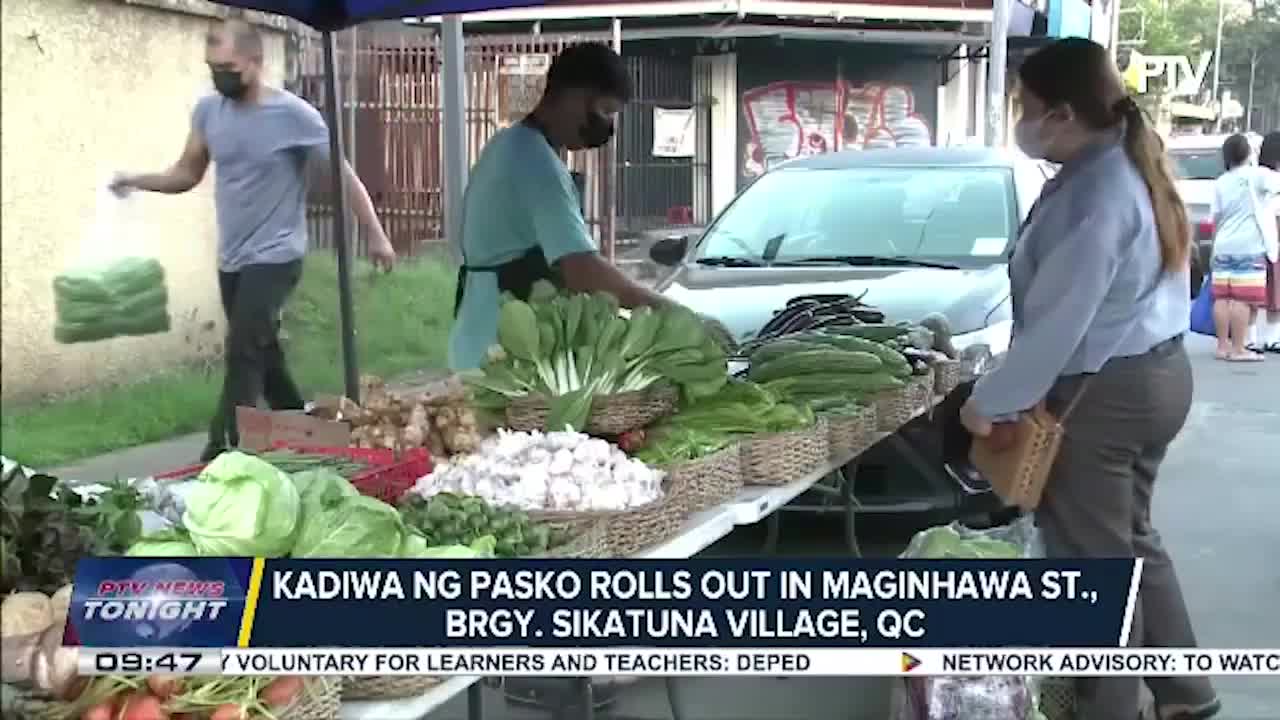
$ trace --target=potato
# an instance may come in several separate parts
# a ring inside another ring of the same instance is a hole
[[[32,678],[32,668],[35,652],[38,645],[41,633],[7,636],[0,642],[0,681],[5,683],[24,684],[31,682]]]
[[[0,605],[0,637],[7,637],[41,633],[54,623],[53,607],[48,597],[38,592],[20,592],[9,595]]]
[[[430,419],[426,407],[418,403],[412,407],[406,424],[410,426],[415,427],[425,432],[430,429]]]
[[[65,626],[70,604],[72,599],[73,587],[70,583],[61,588],[51,596],[50,600],[53,616],[53,624],[63,626]]]
[[[400,434],[400,442],[403,449],[420,448],[425,444],[427,435],[420,426],[411,425],[404,428]]]
[[[40,637],[32,662],[32,680],[37,688],[57,697],[63,697],[75,681],[78,668],[78,647],[62,647],[64,627],[54,626],[47,629]]]

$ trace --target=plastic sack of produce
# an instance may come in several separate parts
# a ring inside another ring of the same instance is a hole
[[[1031,515],[1026,515],[1008,525],[982,530],[971,529],[957,522],[948,525],[929,528],[916,534],[900,557],[910,559],[1031,559],[1044,557],[1043,541]]]
[[[166,332],[171,328],[167,306],[168,296],[163,266],[155,259],[140,256],[129,247],[118,227],[118,215],[122,201],[104,187],[100,189],[95,215],[84,238],[78,261],[53,279],[56,321],[54,331],[55,341],[65,344],[99,341],[121,336],[138,336]]]
[[[913,677],[895,681],[890,716],[891,720],[1043,720],[1036,702],[1037,688],[1031,677]],[[1027,515],[1006,526],[983,530],[974,530],[958,523],[930,528],[916,534],[900,557],[914,559],[1026,559],[1044,557],[1042,540],[1032,517]]]

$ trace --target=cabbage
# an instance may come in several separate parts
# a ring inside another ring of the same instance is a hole
[[[299,493],[290,477],[265,461],[239,452],[228,452],[220,455],[202,471],[187,496],[187,508],[183,516],[183,524],[190,534],[192,542],[200,555],[218,557],[284,557],[293,547],[301,506]]]
[[[911,545],[903,555],[905,557],[931,559],[1017,559],[1023,556],[1019,547],[1011,542],[979,535],[961,535],[954,526],[938,526],[918,533],[913,539]]]
[[[404,540],[405,528],[397,510],[384,502],[360,495],[345,496],[334,485],[320,496],[312,495],[305,506],[297,540],[291,556],[299,558],[389,558],[398,556]]]
[[[410,558],[420,557],[422,553],[428,550],[429,544],[423,535],[414,530],[408,530],[405,534],[404,539],[398,553],[399,557]]]
[[[304,514],[308,505],[316,501],[328,504],[331,500],[360,495],[359,491],[344,478],[332,470],[324,468],[294,473],[291,477],[298,490]]]
[[[143,537],[133,544],[126,552],[126,556],[141,557],[193,557],[199,554],[189,537],[181,532],[170,530]]]

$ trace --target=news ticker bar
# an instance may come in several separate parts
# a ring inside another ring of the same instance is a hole
[[[1029,676],[1280,676],[1280,649],[909,649],[666,649],[641,648],[582,649],[480,648],[430,649],[367,648],[251,649],[236,648],[110,649],[80,648],[79,667],[81,675],[128,675],[132,674],[366,676],[394,675],[587,677],[623,674],[642,676]]]

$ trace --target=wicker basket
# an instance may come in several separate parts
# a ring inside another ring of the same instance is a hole
[[[415,697],[423,694],[440,683],[442,679],[432,676],[396,676],[345,677],[342,682],[341,701],[397,699]]]
[[[878,431],[895,432],[908,422],[914,416],[916,409],[915,398],[908,384],[907,388],[883,391],[875,396],[875,405]]]
[[[742,471],[745,485],[775,486],[788,484],[800,478],[826,462],[828,455],[828,426],[825,418],[821,418],[812,427],[793,431],[754,435],[742,443]]]
[[[609,558],[608,534],[608,523],[599,519],[582,522],[566,523],[567,529],[571,534],[571,538],[568,542],[535,556],[542,558],[578,559]]]
[[[1076,695],[1073,680],[1069,678],[1047,677],[1040,680],[1038,692],[1038,704],[1041,713],[1046,720],[1075,720],[1077,711]]]
[[[831,460],[841,459],[850,455],[856,455],[874,444],[877,434],[877,426],[876,409],[874,405],[862,406],[836,414],[825,415],[828,427],[828,455]]]
[[[907,382],[908,391],[912,398],[913,404],[913,411],[932,408],[933,404],[935,382],[934,371],[930,368],[924,374],[914,375]]]
[[[631,556],[647,548],[665,541],[679,532],[688,514],[688,487],[680,478],[670,478],[665,484],[665,493],[662,498],[636,509],[615,514],[608,522],[608,547],[610,556],[619,558]]]
[[[303,693],[288,707],[275,713],[277,720],[338,720],[343,684],[341,678],[307,678]],[[5,720],[11,717],[15,720],[78,720],[77,713],[85,710],[74,702],[55,700],[39,694],[27,694],[19,689],[12,715],[5,713]],[[204,713],[186,713],[191,716],[207,718],[215,709],[211,707]]]
[[[619,511],[593,511],[583,512],[561,511],[535,511],[528,513],[530,518],[536,522],[602,522],[605,526],[605,537],[606,557],[615,558],[626,557],[646,548],[664,541],[678,532],[688,514],[688,488],[683,479],[669,477],[663,482],[664,495],[658,499],[641,507]]]
[[[997,496],[1009,506],[1015,505],[1028,512],[1037,507],[1059,451],[1064,431],[1060,419],[1051,415],[1042,402],[1011,424],[1013,436],[1008,446],[997,449],[988,442],[975,439],[970,451],[970,463],[988,479]]]
[[[959,360],[945,359],[939,359],[932,365],[934,372],[934,392],[940,395],[947,395],[960,384],[962,377],[962,365]]]
[[[647,426],[674,413],[678,396],[677,390],[669,385],[657,385],[644,390],[597,397],[593,400],[592,408],[584,432],[595,435],[616,435]],[[545,397],[531,397],[514,400],[506,409],[507,427],[512,430],[521,431],[545,430],[550,407],[549,402]]]
[[[734,498],[743,487],[742,454],[739,445],[735,443],[703,457],[667,468],[671,480],[682,487],[685,493],[687,511],[691,513],[701,511]]]

